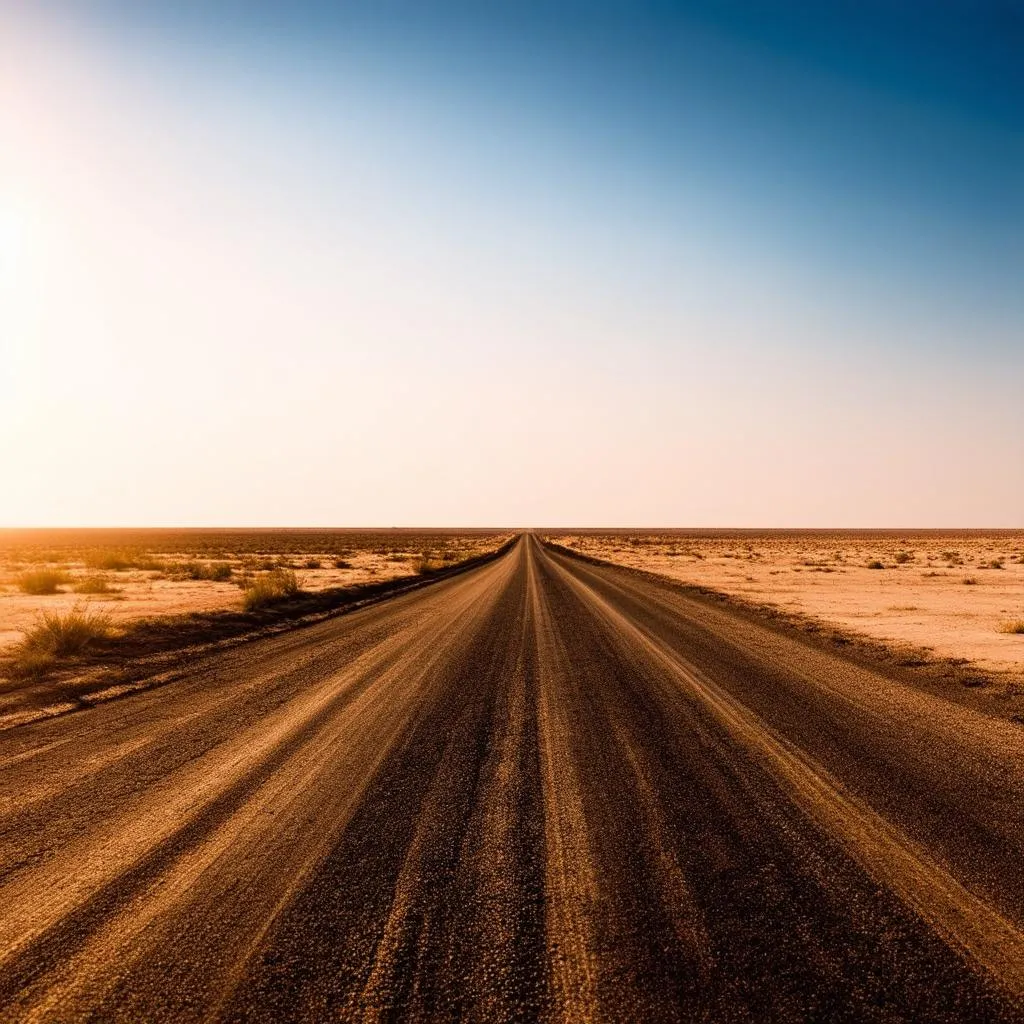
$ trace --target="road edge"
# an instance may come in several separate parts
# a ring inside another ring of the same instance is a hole
[[[832,654],[860,667],[879,672],[893,680],[996,718],[1024,726],[1024,695],[1014,688],[1014,680],[981,668],[966,659],[942,658],[925,649],[909,644],[889,644],[814,616],[784,610],[700,584],[688,583],[653,571],[625,565],[575,551],[549,539],[538,537],[539,542],[549,550],[578,561],[631,574],[677,591],[692,599],[714,606],[724,606],[742,618],[820,651]]]
[[[524,536],[518,532],[497,548],[428,574],[311,593],[250,613],[227,610],[141,621],[121,635],[66,663],[46,677],[25,679],[21,688],[17,679],[4,675],[4,692],[13,695],[23,691],[27,699],[24,708],[0,714],[0,732],[71,713],[170,683],[201,657],[280,634],[306,628],[448,580],[505,556]],[[149,654],[138,654],[136,649],[145,647],[148,635],[158,650]],[[196,639],[204,633],[216,634],[213,639]]]

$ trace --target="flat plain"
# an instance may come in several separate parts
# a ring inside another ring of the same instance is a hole
[[[893,647],[975,666],[991,676],[1000,692],[1024,686],[1024,531],[838,531],[679,530],[675,531],[549,531],[547,537],[568,549],[595,558],[660,574],[679,582],[727,594],[755,606],[769,607],[800,618],[809,618]]]
[[[120,696],[177,671],[199,652],[310,622],[444,575],[497,550],[515,535],[487,530],[206,530],[0,530],[0,728]]]
[[[295,573],[298,587],[305,593],[377,583],[443,568],[499,547],[512,533],[483,530],[216,530],[206,529],[184,530],[39,530],[0,530],[0,653],[18,644],[43,612],[65,612],[76,605],[96,605],[120,627],[148,618],[234,610],[242,607],[245,591],[260,575],[280,568]],[[33,579],[45,587],[32,587]]]
[[[159,685],[0,730],[0,1019],[14,1021],[1020,1021],[1024,1014],[1024,728],[985,709],[925,690],[705,595],[626,568],[591,565],[525,536],[492,559],[350,612],[196,656]]]

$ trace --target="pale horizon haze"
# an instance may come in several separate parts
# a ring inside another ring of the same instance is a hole
[[[0,526],[243,526],[1024,527],[1024,18],[1013,4],[832,4],[828,13],[793,3],[472,5],[464,4],[294,4],[0,3]]]

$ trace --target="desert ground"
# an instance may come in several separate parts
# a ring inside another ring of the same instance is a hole
[[[764,1021],[1018,1021],[1024,1018],[1024,725],[920,687],[660,577],[585,562],[527,535],[489,560],[341,615],[193,657],[161,684],[0,730],[0,1014],[8,1021]]]
[[[1024,531],[709,531],[607,532],[549,532],[551,541],[592,557],[661,574],[667,578],[725,593],[752,603],[811,618],[899,647],[906,646],[932,653],[938,659],[963,659],[1011,685],[1024,685]]]
[[[352,587],[415,575],[451,565],[499,547],[512,534],[487,531],[232,530],[0,530],[0,654],[16,646],[46,612],[65,613],[76,605],[101,611],[119,629],[154,618],[233,610],[242,607],[247,588],[262,575],[280,569],[295,573],[297,587],[306,592]]]

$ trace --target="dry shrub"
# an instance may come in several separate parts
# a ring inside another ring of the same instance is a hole
[[[421,553],[420,559],[417,565],[417,572],[422,575],[425,575],[437,572],[447,567],[452,561],[452,557],[448,551],[443,551],[437,554],[432,551],[426,550]]]
[[[874,560],[868,563],[867,568],[875,570],[879,570],[884,569],[884,564],[878,560]]]
[[[81,653],[92,641],[109,637],[113,631],[109,615],[76,605],[64,614],[57,612],[43,613],[15,650],[14,667],[19,674],[35,674],[43,672],[52,667],[59,658]]]
[[[132,556],[125,552],[114,550],[97,550],[89,553],[85,560],[88,567],[95,569],[113,571],[123,571],[133,566],[135,562]]]
[[[1024,634],[1024,619],[1016,619],[1001,624],[1000,628],[1000,632],[1011,634]]]
[[[182,562],[163,562],[163,571],[169,578],[177,580],[210,581],[226,581],[232,577],[233,570],[230,564],[222,562],[204,562],[193,560]]]
[[[428,574],[441,566],[433,557],[430,552],[423,552],[416,567],[419,574]]]
[[[277,568],[253,578],[247,585],[243,597],[243,605],[246,611],[251,611],[295,595],[299,592],[297,577],[293,571]]]
[[[20,576],[18,582],[19,587],[24,593],[32,595],[49,595],[58,593],[58,586],[68,580],[67,574],[63,571],[46,569],[27,572]]]
[[[74,588],[75,592],[82,594],[96,595],[120,593],[120,588],[111,587],[105,578],[99,575],[91,575],[81,580]]]
[[[278,567],[278,562],[273,559],[253,556],[245,556],[241,561],[242,571],[247,572],[270,571]]]

